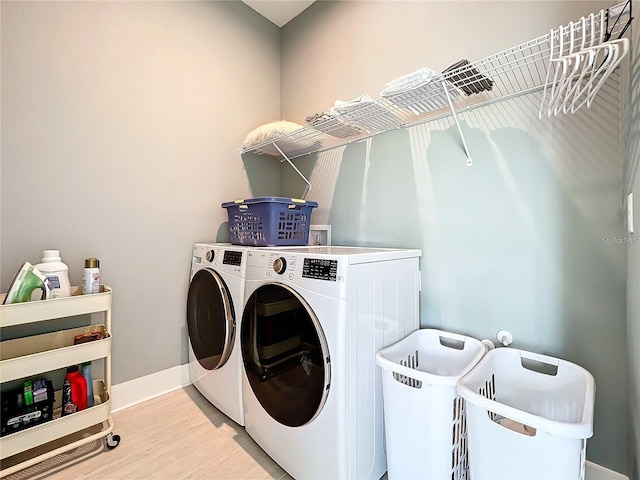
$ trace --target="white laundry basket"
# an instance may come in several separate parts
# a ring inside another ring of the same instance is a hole
[[[485,346],[478,339],[432,329],[423,329],[414,332],[399,342],[377,353],[376,361],[382,368],[385,431],[388,471],[388,479],[434,479],[463,480],[467,478],[467,444],[464,400],[456,394],[456,381],[477,363],[485,353]]]
[[[468,373],[458,381],[458,392],[467,402],[467,409],[470,473],[473,480],[551,479],[584,480],[586,439],[592,436],[595,387],[592,375],[582,367],[566,361],[547,356],[510,348],[500,348],[491,351]]]

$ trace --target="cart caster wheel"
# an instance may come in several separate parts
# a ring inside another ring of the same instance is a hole
[[[121,438],[119,435],[115,434],[110,434],[105,438],[105,442],[106,446],[109,450],[113,450],[114,449],[119,445]]]

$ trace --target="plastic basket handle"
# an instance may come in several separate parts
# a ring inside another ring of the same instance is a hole
[[[439,334],[439,340],[441,345],[450,348],[458,350],[463,350],[466,344],[467,337],[463,335],[456,334],[454,333],[441,331]],[[449,342],[446,341],[449,340]]]
[[[431,385],[440,385],[455,386],[458,377],[436,375],[406,366],[394,361],[387,359],[380,351],[376,355],[376,362],[380,367],[394,375],[398,374],[408,378],[416,382],[425,382]]]
[[[531,352],[524,352],[520,351],[521,362],[521,366],[526,369],[537,373],[555,376],[558,370],[560,362],[558,359]]]

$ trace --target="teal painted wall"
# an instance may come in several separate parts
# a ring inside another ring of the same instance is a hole
[[[514,336],[512,347],[543,353],[577,363],[593,373],[597,387],[593,438],[588,441],[587,458],[618,472],[627,472],[627,363],[625,321],[626,246],[618,242],[623,236],[620,172],[622,167],[617,108],[607,98],[617,93],[615,80],[598,104],[573,116],[539,120],[537,116],[540,94],[528,95],[461,114],[463,129],[474,163],[468,168],[457,131],[450,118],[385,134],[296,163],[310,177],[313,188],[308,197],[321,203],[312,223],[332,224],[333,244],[422,248],[421,325],[495,340],[496,331],[507,328]],[[291,170],[283,165],[283,194],[296,196],[304,186]]]
[[[320,202],[312,223],[331,224],[334,244],[415,247],[422,248],[421,324],[494,340],[498,329],[508,329],[515,336],[512,346],[574,361],[591,372],[596,380],[594,435],[587,443],[588,460],[629,476],[629,368],[626,296],[628,259],[623,218],[622,178],[624,155],[620,117],[620,76],[613,76],[590,110],[584,108],[575,115],[538,119],[540,93],[524,95],[483,108],[458,112],[474,164],[469,168],[451,117],[391,133],[295,161],[314,184],[308,198]],[[317,2],[282,30],[282,114],[290,121],[329,108],[336,99],[348,100],[366,92],[375,98],[386,82],[426,65],[440,71],[459,58],[479,59],[547,33],[551,29],[611,4],[602,2],[540,1],[502,2]],[[304,186],[289,167],[281,166],[283,194],[300,195]]]

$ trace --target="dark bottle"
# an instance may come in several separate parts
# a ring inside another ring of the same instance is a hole
[[[62,411],[63,416],[68,415],[87,408],[87,386],[86,381],[82,374],[80,373],[77,365],[74,365],[67,368],[67,373],[63,384]]]
[[[87,388],[86,393],[87,407],[94,407],[94,400],[93,385],[91,371],[91,362],[86,362],[81,364],[82,371],[82,375],[85,379]]]

